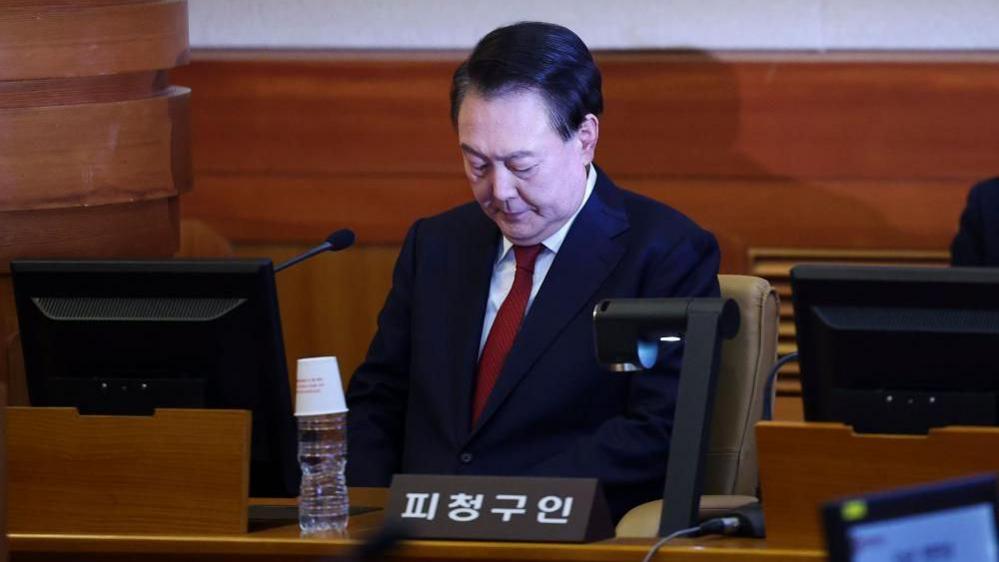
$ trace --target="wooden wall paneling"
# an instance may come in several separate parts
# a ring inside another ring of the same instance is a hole
[[[186,114],[189,92],[186,88],[174,87],[147,98],[108,102],[19,108],[0,112],[0,164],[0,211],[102,205],[171,197],[188,190],[192,183],[188,129],[176,116]]]
[[[839,55],[802,54],[796,57],[771,54],[724,55],[693,52],[685,54],[604,55],[598,58],[604,75],[606,110],[602,123],[600,157],[607,167],[624,172],[669,176],[767,178],[782,176],[798,178],[971,179],[994,173],[994,156],[999,142],[982,124],[999,122],[999,78],[995,71],[999,58],[940,61],[928,55],[901,62],[878,54],[858,54],[844,61]],[[972,115],[967,107],[979,107],[983,113]]]
[[[955,233],[968,186],[960,181],[795,180],[787,178],[762,181],[710,178],[683,180],[624,178],[620,182],[651,197],[668,203],[682,210],[716,235],[723,251],[723,270],[735,273],[750,272],[749,251],[755,247],[786,247],[841,249],[925,249],[940,250],[946,248]]]
[[[94,207],[74,207],[25,211],[0,211],[0,223],[4,235],[0,239],[0,272],[8,271],[8,261],[18,257],[51,258],[85,256],[97,258],[114,257],[171,256],[177,249],[179,214],[177,196],[169,198]]]
[[[246,60],[200,61],[173,73],[173,82],[191,87],[197,92],[191,118],[195,132],[195,161],[198,171],[228,175],[400,175],[405,179],[417,174],[460,174],[458,149],[451,130],[447,95],[453,63],[438,61],[365,59],[293,60]]]
[[[87,0],[83,1],[53,0],[14,0],[0,10],[0,80],[24,80],[44,78],[107,75],[145,70],[169,68],[186,63],[189,58],[187,0]]]
[[[999,141],[987,131],[999,122],[999,56],[969,59],[893,61],[873,53],[847,62],[816,54],[787,60],[764,53],[729,59],[704,54],[659,52],[634,54],[597,53],[604,76],[606,108],[597,160],[618,175],[677,177],[910,179],[917,180],[961,179],[966,182],[992,173]],[[455,137],[449,121],[447,96],[450,76],[463,54],[429,56],[419,53],[394,57],[372,54],[299,56],[294,53],[264,56],[250,52],[224,57],[208,52],[198,55],[193,64],[174,73],[175,82],[199,91],[192,118],[199,133],[196,149],[199,170],[221,173],[354,174],[458,174]]]
[[[153,70],[114,75],[93,76],[70,78],[49,78],[33,80],[0,81],[0,108],[44,107],[58,105],[105,103],[148,98],[164,92],[169,86],[167,72],[162,70]]]
[[[678,179],[614,176],[623,185],[682,210],[716,235],[722,248],[724,272],[747,273],[749,248],[796,245],[805,248],[852,248],[944,249],[955,233],[968,187],[961,181],[894,182],[829,180],[809,182],[790,180],[760,181],[718,178]],[[356,230],[360,243],[398,244],[413,221],[470,200],[471,195],[463,177],[413,177],[230,175],[197,172],[198,190],[183,198],[185,215],[203,219],[233,241],[317,242],[337,227],[348,226]]]
[[[742,111],[740,146],[771,172],[797,177],[930,180],[949,178],[975,179],[993,173],[998,139],[984,131],[982,125],[999,121],[999,82],[995,62],[890,62],[878,65],[862,61],[824,64],[793,63],[774,68],[758,67],[753,75],[740,75],[740,82],[746,94]],[[978,116],[969,115],[968,107],[980,108]]]
[[[175,254],[176,258],[231,258],[235,253],[231,243],[214,229],[199,219],[183,219],[180,223],[179,246]]]
[[[471,200],[471,192],[463,176],[423,177],[312,176],[258,175],[225,175],[200,172],[197,176],[198,189],[182,197],[184,215],[201,219],[224,234],[230,240],[252,242],[318,243],[337,228],[351,227],[357,235],[358,244],[400,244],[413,221]]]
[[[338,356],[342,379],[345,385],[364,357],[376,328],[377,316],[389,291],[393,267],[399,250],[398,246],[369,246],[353,247],[334,254],[323,254],[278,273],[276,279],[289,377],[294,388],[296,362],[298,358],[331,355]],[[278,263],[309,249],[306,245],[246,245],[236,245],[236,255],[243,257],[267,257]]]
[[[774,404],[773,419],[777,421],[804,421],[803,405],[800,394],[796,395],[783,394],[779,392]]]
[[[644,185],[668,186],[685,194],[654,193],[712,226],[733,224],[753,231],[725,235],[739,240],[763,233],[783,241],[802,222],[828,217],[840,247],[865,246],[888,229],[890,247],[942,247],[939,225],[928,234],[918,228],[922,219],[939,222],[947,210],[947,236],[953,231],[967,185],[994,171],[997,140],[981,132],[999,123],[999,108],[993,103],[999,57],[950,60],[882,60],[875,55],[842,62],[818,55],[786,60],[763,53],[730,60],[699,54],[658,53],[623,55],[603,53],[598,56],[605,75],[607,105],[597,162],[624,184],[642,191]],[[207,52],[188,67],[174,72],[175,81],[197,89],[193,106],[195,164],[199,182],[229,193],[197,194],[188,210],[195,215],[226,222],[225,233],[235,239],[314,239],[327,229],[301,229],[289,201],[270,215],[269,224],[286,224],[269,235],[240,227],[237,217],[255,212],[241,209],[234,185],[252,181],[259,188],[308,190],[315,197],[300,207],[346,213],[362,222],[390,220],[393,224],[370,239],[395,243],[417,215],[460,201],[461,169],[447,112],[448,75],[462,55],[271,55],[255,60],[252,52],[220,58]],[[368,202],[391,200],[392,193],[371,193],[344,206],[338,192],[374,185],[384,186],[430,185],[413,211],[370,216],[356,213],[351,205],[370,206]],[[734,200],[710,190],[717,185],[744,187]],[[905,226],[886,224],[885,212]],[[221,218],[226,202],[238,208]],[[773,241],[748,240],[753,245],[773,245]],[[690,190],[696,188],[712,195],[705,199]]]

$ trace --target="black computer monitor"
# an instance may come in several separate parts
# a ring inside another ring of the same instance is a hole
[[[261,497],[296,496],[299,478],[296,455],[296,436],[272,266],[268,259],[247,260],[159,260],[155,261],[17,260],[10,262],[30,400],[32,406],[75,406],[84,414],[152,414],[155,408],[242,408],[252,412],[250,495]]]
[[[823,504],[822,513],[830,562],[938,561],[983,562],[998,562],[999,558],[999,499],[995,474],[990,474],[843,498]]]
[[[999,269],[801,265],[792,268],[791,279],[805,418],[810,421],[839,421],[853,426],[857,432],[924,433],[933,427],[952,425],[996,425],[999,390]]]

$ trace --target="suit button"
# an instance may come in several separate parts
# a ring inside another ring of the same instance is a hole
[[[461,454],[459,458],[462,464],[467,464],[471,463],[474,458],[473,454],[466,452]]]

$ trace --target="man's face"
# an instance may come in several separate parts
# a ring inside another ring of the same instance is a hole
[[[534,91],[516,91],[487,100],[474,91],[468,91],[458,113],[458,134],[465,168],[474,196],[483,210],[497,225],[505,236],[516,245],[531,245],[541,242],[557,231],[572,215],[580,204],[585,191],[586,167],[592,160],[598,133],[596,116],[588,115],[578,131],[565,142],[550,124],[547,107],[542,97]]]

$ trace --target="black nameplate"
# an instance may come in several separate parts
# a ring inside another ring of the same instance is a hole
[[[387,510],[387,516],[399,521],[407,535],[414,538],[466,539],[559,542],[589,542],[613,537],[614,533],[603,493],[597,479],[472,476],[418,475],[396,474],[393,478]]]

